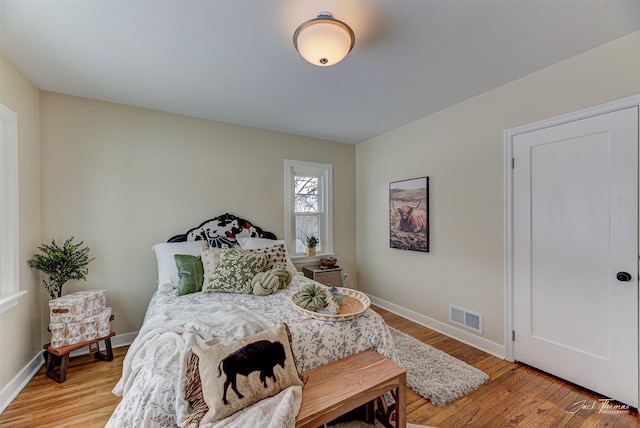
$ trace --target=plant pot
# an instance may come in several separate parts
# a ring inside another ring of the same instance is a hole
[[[316,254],[316,248],[305,248],[305,254],[308,256],[315,256]]]

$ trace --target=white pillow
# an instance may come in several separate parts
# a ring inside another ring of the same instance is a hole
[[[275,240],[263,238],[239,237],[236,238],[242,249],[257,249],[266,248],[278,244],[286,245],[284,240]]]
[[[168,243],[160,243],[153,246],[152,249],[156,254],[158,267],[158,290],[162,291],[166,291],[177,287],[179,282],[178,271],[174,257],[177,254],[199,256],[201,251],[201,247],[205,246],[207,242],[203,240],[198,241],[192,241]]]
[[[237,240],[241,248],[246,250],[255,249],[260,249],[267,248],[281,244],[284,245],[286,256],[286,269],[292,273],[292,275],[296,275],[298,273],[295,266],[291,260],[284,240],[274,240],[263,238],[256,238],[236,237]]]

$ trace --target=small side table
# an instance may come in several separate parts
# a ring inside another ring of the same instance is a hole
[[[61,383],[66,381],[67,373],[69,362],[69,355],[72,351],[89,346],[89,353],[93,353],[95,358],[109,362],[113,360],[113,354],[111,342],[111,338],[116,334],[113,330],[109,332],[111,333],[107,336],[79,343],[56,348],[51,347],[50,343],[43,345],[44,351],[43,356],[45,361],[46,371],[46,375],[57,382]],[[101,340],[105,343],[105,353],[101,353],[99,347]],[[111,315],[110,321],[113,321],[115,315]]]
[[[314,280],[322,284],[329,286],[342,287],[343,281],[342,268],[338,267],[328,268],[322,268],[318,266],[316,267],[303,267],[303,272],[305,276]]]

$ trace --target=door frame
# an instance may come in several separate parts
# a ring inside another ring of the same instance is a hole
[[[504,318],[505,322],[504,340],[505,346],[505,359],[514,362],[514,342],[511,337],[514,329],[514,313],[513,309],[514,303],[513,260],[513,174],[513,140],[518,135],[547,128],[636,106],[640,106],[640,95],[636,95],[581,110],[505,130],[504,135],[504,157],[503,161],[504,171],[504,211],[505,221],[504,240],[505,270],[504,274],[505,282],[504,304],[505,310]],[[639,136],[640,134],[640,117],[639,119]],[[640,318],[639,320],[639,332],[640,330]],[[639,314],[640,312],[640,300],[639,303]]]

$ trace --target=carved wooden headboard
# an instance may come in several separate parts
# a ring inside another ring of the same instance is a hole
[[[202,222],[200,225],[189,230],[185,233],[171,237],[167,242],[177,242],[207,240],[209,246],[221,248],[226,247],[234,247],[238,246],[236,237],[249,237],[271,239],[277,239],[276,235],[261,228],[244,219],[228,213],[224,214]]]

